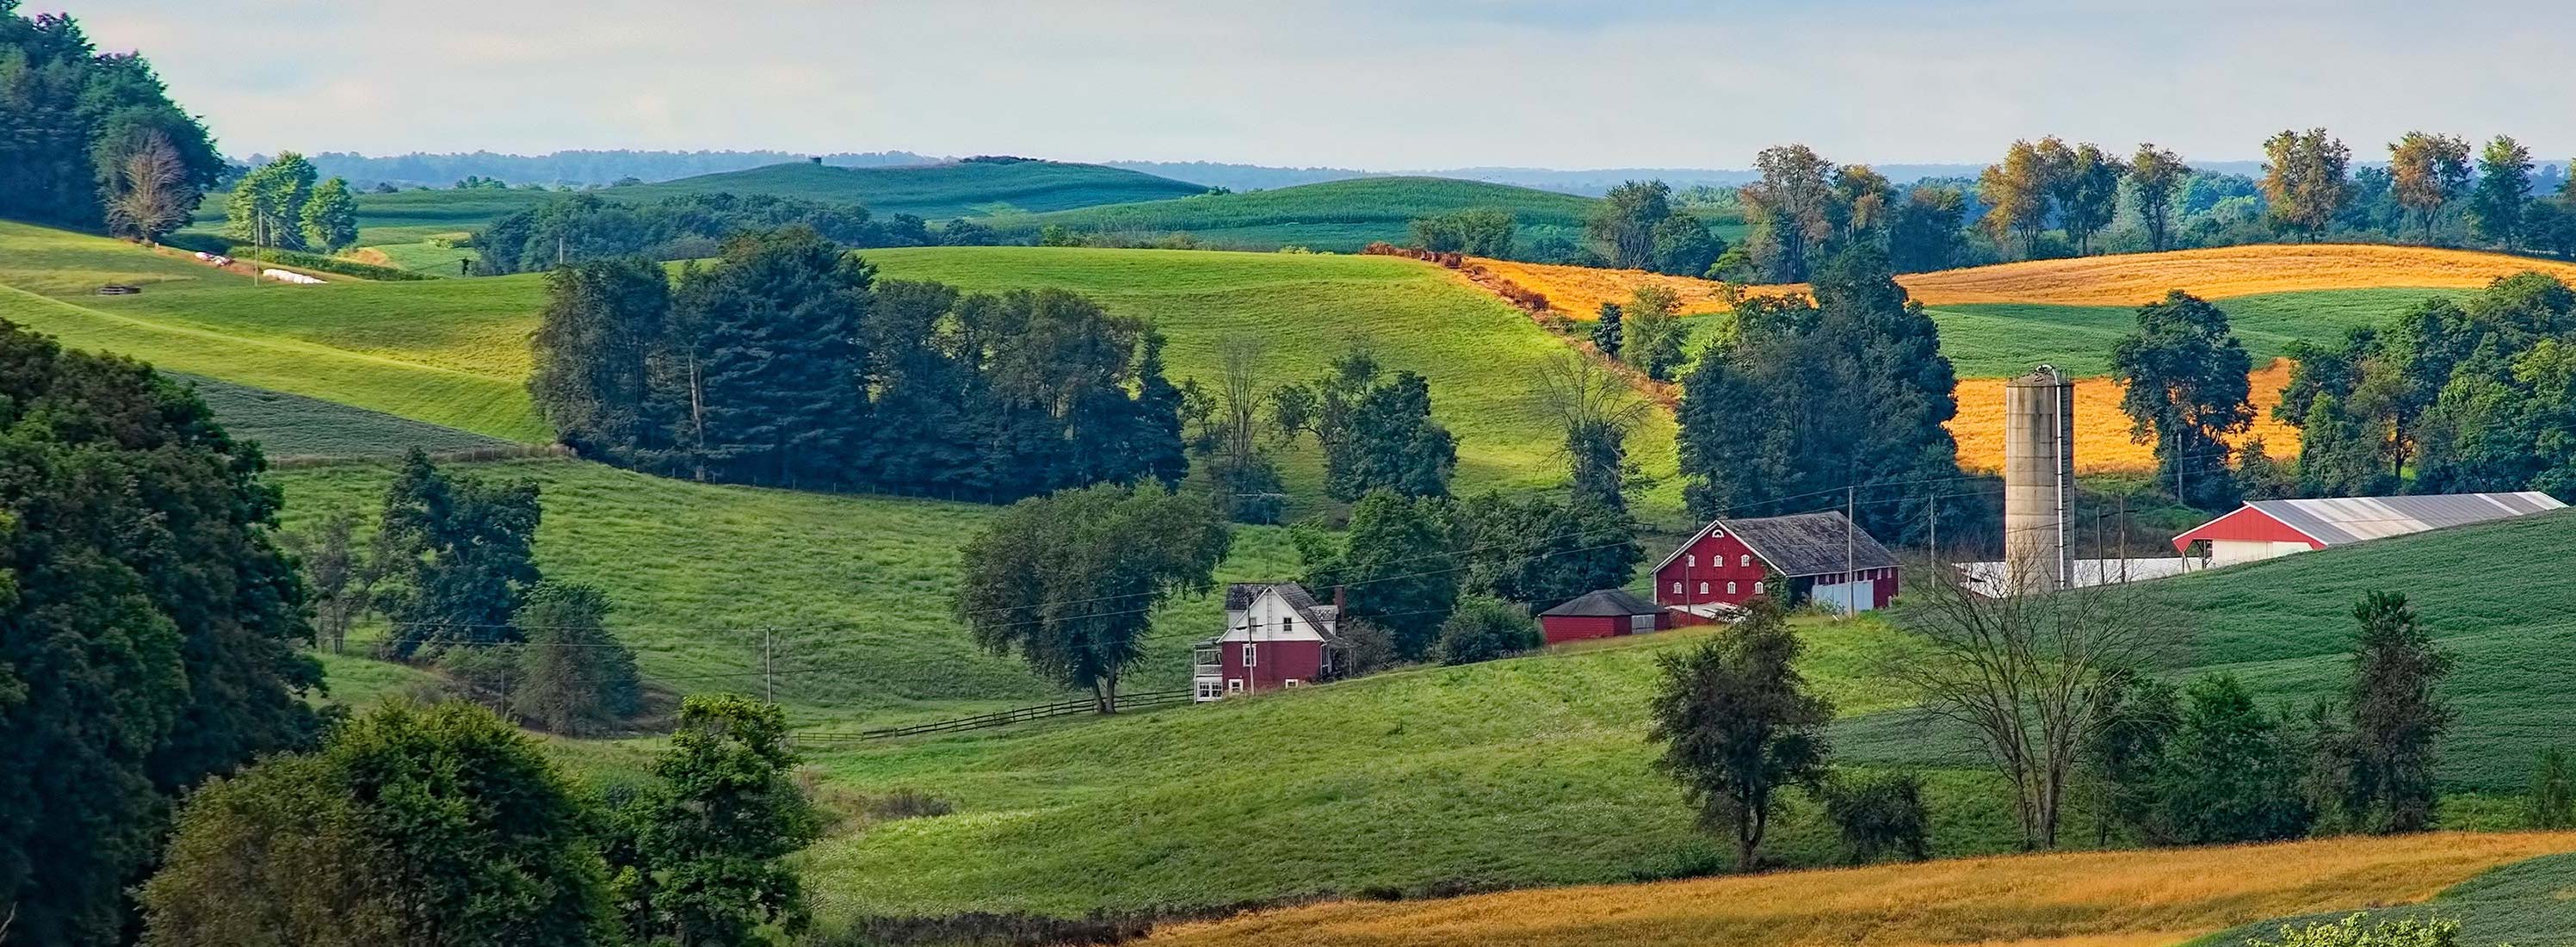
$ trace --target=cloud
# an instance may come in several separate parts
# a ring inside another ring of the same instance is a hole
[[[1613,4],[1488,0],[1443,4],[985,0],[783,0],[392,4],[53,0],[72,4],[102,46],[145,50],[183,103],[206,116],[227,150],[542,151],[573,147],[758,148],[1032,154],[1075,159],[1162,158],[1399,168],[1483,164],[1559,166],[1744,166],[1762,146],[1802,140],[1843,161],[1987,161],[2012,139],[2052,133],[2124,147],[2148,139],[2206,158],[2247,158],[2270,130],[2325,124],[2367,156],[2409,128],[2517,136],[2549,155],[2576,148],[2576,122],[2544,64],[2576,58],[2576,11],[2564,4],[2514,0],[2488,14],[2516,30],[2427,29],[2421,9],[2386,3],[2042,3],[2035,0],[1926,4],[1879,0],[1712,4],[1642,0]]]

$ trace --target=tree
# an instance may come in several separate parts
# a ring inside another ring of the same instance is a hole
[[[1661,180],[1628,181],[1610,189],[1586,222],[1587,233],[1606,248],[1612,266],[1624,269],[1647,269],[1653,264],[1657,228],[1673,215],[1670,205],[1671,188]]]
[[[1184,442],[1180,410],[1184,394],[1166,378],[1162,353],[1167,341],[1161,333],[1147,327],[1140,341],[1136,377],[1137,391],[1132,399],[1123,399],[1133,415],[1124,425],[1131,438],[1120,451],[1131,470],[1105,479],[1141,480],[1149,478],[1169,490],[1177,489],[1187,473],[1189,464]]]
[[[1626,436],[1653,411],[1622,379],[1584,359],[1569,356],[1544,363],[1536,374],[1534,388],[1542,405],[1564,433],[1561,450],[1567,462],[1573,498],[1625,514],[1625,493],[1636,474],[1626,455]]]
[[[616,258],[571,264],[547,274],[547,300],[530,346],[534,368],[527,383],[533,403],[565,444],[587,456],[631,461],[640,452],[667,448],[659,429],[668,423],[652,415],[652,357],[664,333],[670,304],[669,281],[659,265],[643,258]]]
[[[1655,381],[1668,381],[1683,361],[1688,329],[1679,320],[1679,298],[1673,290],[1661,284],[1645,283],[1637,287],[1630,302],[1624,307],[1622,359]]]
[[[202,195],[195,187],[186,161],[164,131],[156,128],[139,129],[121,144],[103,169],[102,196],[105,221],[111,234],[151,244],[187,223]]]
[[[1453,529],[1442,499],[1410,498],[1382,489],[1361,499],[1352,509],[1347,535],[1339,540],[1317,529],[1302,527],[1292,534],[1304,569],[1302,584],[1311,589],[1341,588],[1348,599],[1343,614],[1387,630],[1397,658],[1419,661],[1431,653],[1441,627],[1456,606],[1460,589],[1459,567],[1452,546]]]
[[[538,486],[531,482],[500,484],[446,474],[416,446],[408,453],[386,491],[373,558],[382,571],[384,587],[378,590],[378,605],[395,626],[386,648],[392,657],[406,660],[428,645],[482,645],[521,639],[511,622],[526,590],[542,579],[533,558],[533,540],[541,515]]]
[[[2390,171],[2393,196],[2400,206],[2419,217],[2426,242],[2432,241],[2440,210],[2459,195],[2470,180],[2468,144],[2459,137],[2411,131],[2390,146],[2391,160]]]
[[[174,227],[184,223],[205,190],[223,175],[225,164],[202,125],[172,101],[146,58],[134,52],[99,52],[71,15],[49,13],[21,16],[17,0],[0,0],[0,85],[0,217],[89,230],[106,224],[117,200],[132,193],[131,162],[140,139],[157,134],[176,154],[183,173],[153,206]],[[134,235],[130,219],[115,226],[120,235]]]
[[[1596,349],[1604,355],[1614,358],[1620,357],[1623,343],[1623,323],[1624,311],[1620,304],[1613,302],[1602,302],[1596,321],[1590,333],[1590,340]]]
[[[2453,715],[2436,691],[2455,659],[2437,649],[2402,593],[2371,592],[2353,610],[2361,626],[2347,698],[2352,718],[2353,753],[2347,810],[2369,829],[2385,832],[2421,831],[2431,826],[2437,797],[2434,768],[2439,741]]]
[[[2247,430],[2253,418],[2248,377],[2250,358],[2233,334],[2224,310],[2177,289],[2161,300],[2138,309],[2138,330],[2113,345],[2114,377],[2125,386],[2121,408],[2132,418],[2132,440],[2141,443],[2154,439],[2160,478],[2173,482],[2177,499],[2209,510],[2237,503],[2233,480],[2224,474],[2229,447],[2224,437]],[[2210,471],[2212,475],[2189,477],[2196,470]]]
[[[310,162],[295,152],[282,152],[276,159],[248,173],[236,183],[227,210],[226,235],[261,247],[291,250],[305,250],[301,215],[316,182],[316,172]]]
[[[1685,652],[1659,657],[1660,681],[1650,704],[1651,740],[1663,746],[1655,767],[1680,783],[1704,830],[1729,832],[1736,844],[1735,869],[1748,872],[1759,867],[1759,848],[1783,789],[1817,786],[1827,773],[1825,727],[1832,719],[1832,704],[1810,692],[1794,665],[1803,648],[1780,608],[1765,598],[1755,598],[1747,617],[1729,631]]]
[[[1413,372],[1401,371],[1382,379],[1374,359],[1356,350],[1337,360],[1331,373],[1316,383],[1312,393],[1283,394],[1288,405],[1313,400],[1312,417],[1281,415],[1283,431],[1312,430],[1324,446],[1327,495],[1349,502],[1382,488],[1410,496],[1445,496],[1456,461],[1455,439],[1443,425],[1432,419],[1428,382]]]
[[[2120,160],[2091,143],[2084,143],[2068,151],[2062,168],[2054,177],[2051,190],[2058,206],[2061,225],[2075,243],[2077,255],[2089,254],[2092,236],[2108,226],[2116,215],[2120,184],[2128,169]]]
[[[1897,273],[1923,272],[1950,268],[1961,264],[1965,247],[1962,236],[1966,210],[1964,196],[1954,187],[1918,186],[1910,190],[1905,201],[1894,210],[1888,229],[1888,249],[1891,267]]]
[[[2166,750],[2166,771],[2161,792],[2162,822],[2168,839],[2191,844],[2267,841],[2299,837],[2306,832],[2312,816],[2297,790],[2299,774],[2294,757],[2285,748],[2279,723],[2264,714],[2234,676],[2221,674],[2196,680],[2187,690],[2182,716]]]
[[[2530,788],[2525,797],[2525,820],[2529,828],[2562,829],[2576,826],[2576,768],[2571,768],[2568,755],[2562,750],[2551,748],[2540,751],[2536,759]]]
[[[1245,523],[1277,523],[1282,515],[1284,486],[1277,465],[1261,445],[1266,420],[1261,409],[1265,398],[1257,385],[1265,346],[1256,336],[1228,336],[1218,344],[1223,364],[1220,390],[1209,410],[1204,433],[1197,439],[1197,450],[1210,458],[1209,473],[1233,521]]]
[[[1462,601],[1441,625],[1437,643],[1437,653],[1441,663],[1449,665],[1476,663],[1508,657],[1540,647],[1544,642],[1537,625],[1520,608],[1494,598],[1473,597]]]
[[[2038,147],[2026,140],[2017,140],[2009,147],[2002,163],[1986,167],[1978,179],[1977,196],[1989,208],[1981,221],[1998,244],[2006,243],[2013,233],[2021,234],[2024,257],[2036,256],[2039,238],[2046,228],[2054,171]]]
[[[455,702],[424,708],[399,701],[382,706],[336,729],[320,754],[273,759],[191,801],[164,869],[144,888],[146,943],[158,947],[230,947],[243,944],[389,944],[416,947],[592,945],[614,937],[607,909],[605,868],[589,832],[591,813],[573,787],[527,738],[480,707]]]
[[[801,934],[810,917],[796,873],[784,860],[819,838],[823,819],[792,779],[799,759],[788,743],[784,714],[777,706],[734,694],[700,694],[685,698],[669,747],[655,759],[652,769],[657,781],[621,812],[618,820],[630,837],[617,847],[633,861],[619,866],[620,898],[645,905],[629,934],[640,944],[666,936],[679,945],[749,944],[760,926],[774,923],[791,936]]]
[[[2340,140],[2330,138],[2323,127],[2303,133],[2285,130],[2266,140],[2264,174],[2259,185],[2272,221],[2301,233],[2307,239],[2316,240],[2344,206],[2350,186],[2346,175],[2350,151]]]
[[[1891,278],[1883,254],[1865,242],[1844,247],[1815,277],[1813,301],[1795,296],[1746,298],[1735,307],[1735,331],[1710,342],[1685,378],[1679,410],[1681,473],[1690,482],[1684,493],[1695,515],[1761,516],[1808,510],[1819,492],[1861,491],[1860,526],[1879,538],[1906,543],[1925,532],[1944,484],[1959,476],[1955,442],[1944,425],[1957,412],[1951,363],[1939,352],[1939,329]],[[1867,425],[1852,425],[1853,411],[1870,412]]]
[[[1416,246],[1429,251],[1498,258],[1511,256],[1515,239],[1516,221],[1512,212],[1504,209],[1471,209],[1413,219],[1408,228]]]
[[[1890,852],[1908,861],[1923,861],[1930,857],[1929,818],[1922,797],[1922,778],[1911,772],[1890,772],[1855,776],[1837,776],[1824,782],[1819,793],[1828,818],[1833,822],[1844,845],[1849,863],[1871,864]]]
[[[1765,148],[1755,156],[1760,179],[1741,188],[1739,195],[1755,234],[1748,240],[1758,264],[1767,276],[1779,282],[1801,282],[1809,278],[1811,265],[1825,255],[1825,245],[1837,232],[1836,193],[1832,184],[1836,167],[1803,144]]]
[[[2170,685],[2123,669],[2107,674],[2098,694],[2105,707],[2104,722],[2079,750],[2081,768],[2092,784],[2096,817],[2095,845],[2107,848],[2114,824],[2123,824],[2152,841],[2167,841],[2158,806],[2166,773],[2166,748],[2181,725],[2180,693]]]
[[[794,227],[728,240],[721,261],[711,268],[684,268],[673,294],[673,321],[688,355],[687,422],[680,445],[694,468],[730,479],[780,485],[837,480],[858,451],[867,422],[860,329],[869,303],[874,269],[810,229]]]
[[[1713,235],[1705,224],[1688,214],[1676,214],[1665,219],[1652,230],[1649,269],[1664,274],[1696,278],[1703,276],[1726,248],[1725,242]]]
[[[965,546],[961,555],[965,573],[956,604],[978,645],[998,655],[1016,650],[1039,675],[1060,685],[1092,691],[1099,713],[1115,713],[1118,680],[1141,657],[1153,610],[1181,593],[1203,594],[1213,586],[1213,570],[1228,552],[1232,537],[1217,508],[1203,499],[1147,487],[1134,489],[1102,485],[1017,502]]]
[[[310,247],[320,252],[335,253],[356,243],[358,236],[356,205],[345,180],[334,177],[316,186],[299,210],[299,222],[304,241]]]
[[[348,630],[369,605],[375,570],[362,551],[355,548],[353,537],[358,518],[351,511],[339,510],[327,515],[311,530],[282,532],[279,539],[297,559],[314,610],[316,641],[336,653],[343,652]]]
[[[303,613],[307,593],[291,562],[273,543],[279,496],[256,449],[232,440],[193,391],[127,358],[63,350],[55,341],[14,326],[0,329],[0,468],[0,620],[0,906],[0,915],[14,911],[10,944],[40,947],[118,942],[126,936],[129,889],[155,859],[171,802],[207,777],[311,741],[318,722],[300,695],[321,685],[319,668],[296,648],[313,640]],[[23,23],[0,8],[0,39]]]
[[[611,608],[604,593],[589,585],[548,581],[531,587],[511,621],[528,639],[519,657],[515,686],[509,692],[511,712],[547,731],[579,736],[596,735],[641,710],[642,690],[634,655],[606,629],[606,617]]]
[[[2172,149],[2159,149],[2151,143],[2142,144],[2129,161],[2129,179],[2134,190],[2136,204],[2142,223],[2148,234],[2150,249],[2156,251],[2168,250],[2175,201],[2184,182],[2193,172]]]
[[[2523,217],[2531,190],[2530,173],[2533,166],[2529,150],[2510,137],[2499,135],[2483,148],[2480,155],[2478,180],[2469,198],[2468,215],[2472,231],[2480,237],[2508,248],[2518,247],[2523,231]]]
[[[1487,492],[1468,499],[1455,512],[1466,587],[1537,610],[1548,609],[1594,590],[1624,586],[1644,557],[1625,507],[1577,495],[1562,503],[1544,497]]]
[[[1907,597],[1918,605],[1907,625],[1919,635],[1917,652],[1886,668],[1891,678],[1915,688],[1929,713],[1967,727],[1979,737],[1993,766],[2011,787],[2024,848],[2056,848],[2071,780],[2084,751],[2120,720],[2115,692],[2127,686],[2135,669],[2156,666],[2168,625],[2131,587],[2112,585],[1989,598],[1944,575],[1918,579]]]

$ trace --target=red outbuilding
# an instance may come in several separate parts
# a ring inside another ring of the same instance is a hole
[[[1539,617],[1546,643],[1552,645],[1570,641],[1610,637],[1662,630],[1671,627],[1670,613],[1664,608],[1620,589],[1605,589],[1589,593],[1542,612]]]
[[[2177,536],[2173,542],[2179,552],[2204,558],[2210,566],[2224,566],[2394,536],[2548,512],[2566,507],[2546,492],[2519,492],[2248,501],[2239,509]]]
[[[1675,611],[1674,622],[1686,625],[1728,618],[1755,596],[1766,594],[1769,582],[1787,581],[1792,602],[1812,602],[1858,611],[1885,608],[1897,594],[1901,571],[1895,555],[1836,511],[1774,517],[1714,520],[1657,565],[1655,572],[1655,602]]]
[[[1200,642],[1194,650],[1194,699],[1203,702],[1246,693],[1304,686],[1332,673],[1333,646],[1337,643],[1338,605],[1319,603],[1298,583],[1240,583],[1229,585],[1226,595],[1227,627],[1222,635]]]

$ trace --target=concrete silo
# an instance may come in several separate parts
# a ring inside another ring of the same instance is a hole
[[[2065,587],[2073,575],[2065,531],[2074,490],[2072,427],[2074,383],[2051,366],[2044,365],[2005,384],[2004,541],[2006,580],[2013,592],[2045,591]]]

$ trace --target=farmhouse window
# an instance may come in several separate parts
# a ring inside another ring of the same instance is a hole
[[[1750,563],[1750,554],[1739,554],[1739,567],[1749,567]]]
[[[1244,681],[1241,679],[1227,679],[1226,684],[1226,693],[1230,695],[1242,693],[1244,688]]]
[[[1686,555],[1686,567],[1695,567],[1696,563],[1696,558],[1695,554]]]
[[[1727,583],[1727,594],[1732,595],[1737,594],[1738,590],[1736,582],[1731,581]]]
[[[1752,594],[1756,595],[1760,595],[1764,594],[1764,582],[1760,581],[1755,581],[1752,587]]]
[[[1703,582],[1698,583],[1698,594],[1704,595],[1709,593],[1709,583]]]
[[[1258,650],[1256,645],[1252,643],[1247,643],[1243,646],[1242,665],[1248,668],[1257,665]]]
[[[1298,679],[1285,679],[1283,683],[1283,687],[1290,688],[1297,688],[1302,687],[1302,682]]]
[[[1684,587],[1681,581],[1676,581],[1671,584],[1671,593],[1678,596],[1682,594]]]

